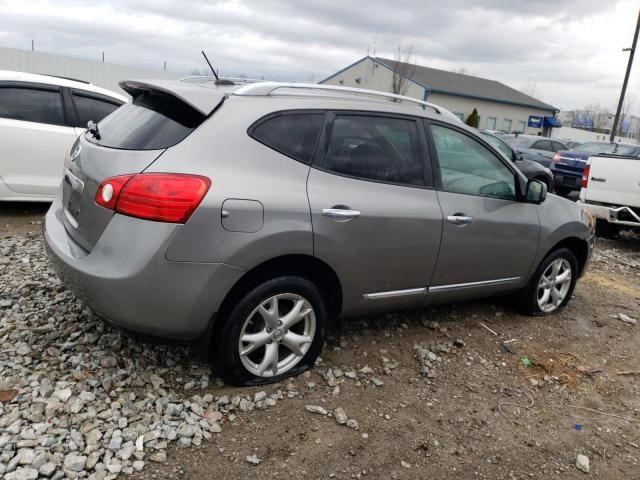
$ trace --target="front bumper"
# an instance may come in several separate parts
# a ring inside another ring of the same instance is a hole
[[[598,205],[587,203],[578,202],[581,207],[590,213],[595,218],[603,220],[613,224],[635,227],[640,227],[640,216],[634,210],[627,206],[616,206]]]
[[[150,335],[180,339],[196,339],[204,333],[212,316],[216,313],[226,294],[245,271],[225,264],[167,261],[165,251],[181,227],[174,224],[147,221],[116,214],[91,252],[85,251],[70,238],[63,224],[63,211],[60,200],[56,198],[45,218],[43,229],[46,247],[53,267],[67,287],[97,315],[114,324]]]

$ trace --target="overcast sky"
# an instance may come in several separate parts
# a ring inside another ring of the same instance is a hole
[[[412,46],[416,63],[451,70],[463,69],[469,73],[497,80],[522,90],[528,83],[536,86],[538,98],[563,109],[569,109],[597,103],[615,110],[628,56],[620,49],[630,46],[640,3],[636,0],[458,0],[438,1],[412,0],[369,0],[365,1],[331,0],[113,0],[109,2],[94,0],[0,0],[0,46],[29,49],[34,38],[36,50],[99,60],[104,50],[107,61],[111,62],[160,68],[166,59],[169,70],[188,74],[193,70],[206,68],[199,51],[205,49],[217,68],[227,75],[240,75],[277,80],[317,81],[348,65],[375,48],[378,56],[392,58],[398,45]],[[628,90],[635,114],[640,114],[640,59],[637,59]]]

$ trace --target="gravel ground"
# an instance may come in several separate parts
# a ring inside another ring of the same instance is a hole
[[[43,206],[12,206],[0,213],[0,477],[8,480],[46,478],[136,479],[267,478],[443,478],[640,478],[640,341],[633,320],[640,317],[640,242],[631,236],[615,241],[600,240],[589,274],[580,281],[570,306],[559,315],[532,319],[516,314],[507,302],[485,301],[347,321],[326,344],[323,357],[312,371],[290,381],[263,388],[241,389],[221,385],[184,345],[156,343],[115,329],[92,315],[62,286],[48,265],[39,230]]]

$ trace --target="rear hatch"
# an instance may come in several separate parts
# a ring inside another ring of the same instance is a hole
[[[170,147],[179,143],[204,122],[207,117],[226,97],[222,92],[191,85],[185,85],[174,82],[125,82],[120,85],[132,96],[132,102],[122,106],[97,124],[97,133],[88,131],[76,141],[66,161],[62,193],[65,227],[70,236],[87,251],[92,250],[115,213],[95,203],[95,196],[99,186],[105,179],[115,176],[141,173],[146,169]]]

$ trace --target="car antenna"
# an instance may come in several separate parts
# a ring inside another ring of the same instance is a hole
[[[221,80],[213,67],[206,54],[204,50],[201,51],[201,52],[210,68],[216,80],[215,79],[215,84],[218,85],[235,85],[235,83],[229,80],[223,79]]]

